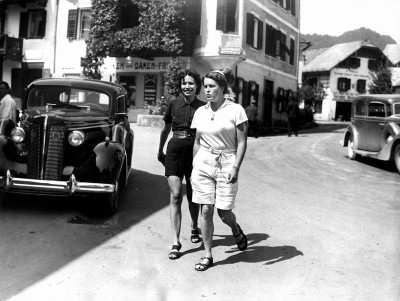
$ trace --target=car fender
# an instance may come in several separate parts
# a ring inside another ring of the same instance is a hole
[[[393,142],[394,139],[400,135],[400,128],[398,124],[394,122],[390,122],[386,124],[382,132],[381,141],[381,145],[382,149],[383,149]]]
[[[5,175],[7,170],[9,170],[14,174],[18,175],[19,174],[26,174],[27,172],[27,164],[23,163],[17,162],[7,154],[10,152],[6,150],[12,147],[12,141],[7,137],[3,135],[0,135],[0,175],[4,176]]]
[[[106,182],[112,183],[118,180],[126,155],[125,149],[118,143],[110,141],[106,141],[98,144],[93,150],[95,154],[96,158],[96,167],[97,167],[102,179],[108,181]]]
[[[348,142],[350,138],[350,136],[353,136],[353,147],[355,150],[358,149],[359,141],[359,134],[357,130],[354,125],[352,125],[352,124],[348,126],[344,134],[344,137],[342,145],[344,147],[348,146]]]

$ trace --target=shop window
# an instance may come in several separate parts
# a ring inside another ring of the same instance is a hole
[[[216,29],[225,32],[229,32],[233,33],[237,32],[238,14],[237,4],[237,0],[218,0],[217,5],[217,12]]]
[[[140,24],[139,19],[139,9],[137,4],[134,4],[130,1],[124,1],[122,6],[121,4],[120,16],[121,28],[132,28],[139,25]]]
[[[351,83],[351,79],[345,78],[338,78],[338,87],[337,85],[338,90],[344,92],[350,90]]]
[[[32,10],[27,12],[21,12],[20,17],[20,22],[19,37],[29,39],[40,39],[45,36],[46,18],[47,14],[45,10]]]
[[[137,89],[136,84],[136,76],[120,76],[119,80],[119,84],[121,85],[126,89],[127,93],[127,105],[130,107],[135,107],[136,105],[136,99],[137,95],[136,93]]]
[[[156,105],[156,101],[157,83],[157,75],[146,75],[145,77],[144,96],[144,106],[152,106]]]
[[[67,33],[67,39],[87,39],[89,34],[91,19],[91,9],[77,9],[75,10],[69,10],[68,18]]]
[[[262,47],[263,33],[263,23],[257,18],[252,14],[248,13],[247,14],[247,30],[246,43],[250,45],[252,47],[256,49],[261,49]]]
[[[314,113],[321,114],[322,112],[322,100],[315,100],[314,103]]]
[[[357,80],[357,85],[356,89],[358,93],[366,93],[366,80]]]
[[[373,117],[385,117],[385,107],[383,103],[377,103],[373,102],[369,104],[368,109],[368,116]]]

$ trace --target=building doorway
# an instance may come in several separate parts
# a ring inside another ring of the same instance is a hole
[[[263,94],[264,98],[264,116],[263,123],[267,128],[271,128],[272,126],[272,112],[274,95],[273,94],[273,88],[274,84],[273,81],[267,80],[265,78],[264,83],[264,90]]]

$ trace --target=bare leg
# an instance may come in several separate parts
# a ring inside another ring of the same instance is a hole
[[[192,230],[194,230],[198,229],[198,225],[199,209],[200,208],[199,204],[195,203],[192,202],[192,187],[190,183],[190,179],[186,181],[187,193],[188,205],[191,218],[191,226]]]
[[[214,228],[213,218],[214,210],[214,206],[212,205],[201,205],[201,212],[200,223],[203,241],[204,246],[205,250],[205,257],[207,257],[211,258],[212,256],[212,244]]]
[[[238,227],[237,226],[236,217],[232,210],[227,210],[217,209],[218,214],[222,221],[224,223],[230,227],[234,236],[236,236],[235,239],[236,242],[240,242],[241,238],[242,240],[242,235],[239,235],[240,231]]]
[[[170,189],[170,218],[173,241],[173,245],[178,245],[179,241],[181,225],[182,214],[181,210],[182,198],[182,181],[179,177],[175,176],[168,176],[168,182]]]

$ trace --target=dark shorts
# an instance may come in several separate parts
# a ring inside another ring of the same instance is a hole
[[[167,147],[165,165],[165,176],[177,176],[181,178],[186,177],[186,180],[189,180],[191,175],[192,169],[193,153],[193,149],[194,139],[183,139],[173,138],[169,140]]]

